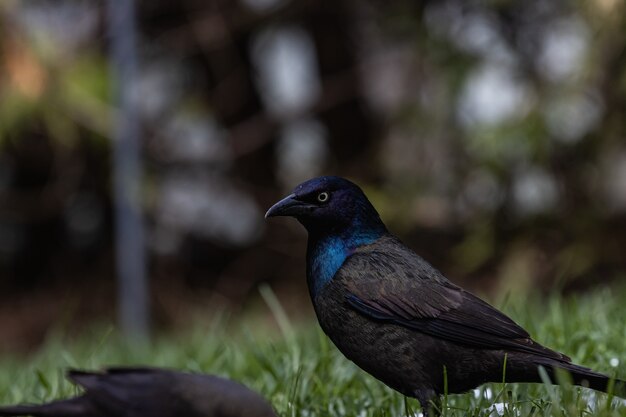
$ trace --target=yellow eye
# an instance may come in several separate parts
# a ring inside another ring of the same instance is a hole
[[[320,203],[324,203],[328,201],[329,197],[329,193],[327,192],[322,192],[318,194],[317,199]]]

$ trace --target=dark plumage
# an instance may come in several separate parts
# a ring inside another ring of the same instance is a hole
[[[405,395],[417,398],[425,410],[429,400],[436,400],[444,391],[444,366],[447,374],[448,393],[461,393],[484,383],[501,381],[506,355],[506,381],[511,382],[541,382],[538,369],[542,365],[553,380],[556,367],[569,371],[575,383],[606,392],[609,380],[607,376],[575,364],[565,355],[549,349],[532,340],[527,332],[508,317],[490,305],[447,280],[443,275],[387,231],[378,214],[359,187],[347,180],[337,177],[319,177],[297,186],[293,193],[270,208],[265,217],[293,216],[308,230],[307,281],[320,326],[346,357],[389,386]],[[615,385],[615,394],[626,395],[626,384],[618,380]]]
[[[239,383],[215,376],[181,372],[152,368],[112,368],[102,372],[69,371],[68,378],[86,391],[80,396],[40,405],[21,405],[0,407],[0,416],[17,416],[26,415],[46,417],[231,417],[276,417],[272,407],[258,394]]]

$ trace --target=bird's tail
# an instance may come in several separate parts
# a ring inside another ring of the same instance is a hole
[[[618,379],[616,379],[582,366],[567,362],[565,363],[560,362],[551,364],[551,368],[559,368],[567,371],[571,375],[573,384],[593,389],[598,391],[607,392],[622,398],[626,398],[626,381]],[[555,379],[555,371],[549,370],[548,372],[551,378]]]
[[[46,417],[61,417],[86,416],[85,410],[80,401],[77,401],[80,397],[71,399],[58,401],[40,405],[17,405],[0,407],[0,416],[8,417],[9,416],[23,416]]]

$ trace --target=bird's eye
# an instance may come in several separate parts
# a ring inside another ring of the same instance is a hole
[[[324,203],[328,201],[329,197],[330,197],[328,192],[322,192],[318,194],[317,199],[320,203]]]

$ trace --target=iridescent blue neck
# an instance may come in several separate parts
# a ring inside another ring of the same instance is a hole
[[[385,228],[356,233],[320,236],[309,234],[307,253],[307,281],[310,293],[313,298],[331,281],[346,259],[360,246],[370,244],[377,240],[386,232]]]

